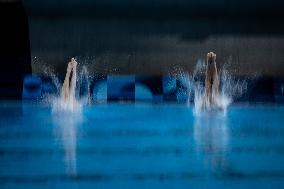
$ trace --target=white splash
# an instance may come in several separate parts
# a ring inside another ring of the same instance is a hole
[[[247,83],[245,80],[235,79],[228,71],[225,64],[219,71],[220,84],[220,88],[219,93],[214,100],[214,105],[204,108],[205,94],[205,72],[206,66],[205,61],[199,60],[198,61],[192,75],[191,76],[180,70],[178,75],[177,73],[177,78],[182,84],[186,89],[188,96],[188,105],[191,104],[190,100],[193,94],[193,98],[194,112],[195,114],[199,114],[200,112],[209,111],[221,111],[226,112],[228,106],[232,103],[234,98],[242,95],[247,89]]]
[[[59,79],[50,68],[46,67],[44,72],[46,76],[50,77],[53,85],[55,86],[56,90],[56,92],[52,94],[46,95],[43,98],[43,102],[46,104],[51,106],[53,115],[54,114],[63,113],[73,113],[80,114],[82,110],[84,105],[88,105],[90,102],[90,78],[89,73],[86,66],[82,66],[82,68],[78,71],[77,69],[78,75],[80,77],[77,77],[76,82],[76,87],[75,89],[70,91],[70,96],[68,99],[64,99],[64,98],[61,93],[62,85],[63,84],[59,82]]]
[[[82,109],[82,104],[81,102],[76,100],[76,98],[70,97],[70,99],[68,100],[66,100],[62,97],[57,97],[59,98],[54,98],[52,104],[52,111],[53,113],[68,112],[77,113],[81,113]]]
[[[90,88],[91,81],[91,77],[88,71],[87,66],[82,66],[82,68],[80,72],[79,71],[79,75],[78,86],[77,84],[78,90],[76,92],[76,97],[77,95],[80,99],[80,103],[81,101],[82,105],[87,105],[91,103]]]

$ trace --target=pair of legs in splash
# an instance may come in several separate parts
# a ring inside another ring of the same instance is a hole
[[[76,100],[72,98],[76,97],[75,96],[76,81],[77,73],[77,63],[75,59],[73,57],[69,63],[68,62],[67,70],[63,85],[61,91],[61,97],[65,100],[63,101],[67,102],[71,100]],[[71,72],[72,72],[72,76],[71,76]],[[70,76],[71,78],[70,80]]]
[[[216,105],[216,100],[219,94],[219,78],[216,63],[216,54],[212,52],[208,52],[207,55],[206,73],[205,80],[205,90],[203,106],[204,109],[211,107],[212,105]],[[70,100],[70,99],[75,97],[76,79],[77,63],[76,61],[73,57],[70,62],[68,64],[67,71],[62,88],[61,93],[61,97],[66,101]],[[70,77],[72,71],[71,83],[70,81]]]
[[[205,91],[203,104],[203,108],[207,109],[208,108],[218,105],[217,103],[217,99],[219,95],[219,86],[220,80],[219,82],[219,77],[216,64],[216,54],[212,52],[208,52],[210,53],[207,53],[206,73],[205,80]]]

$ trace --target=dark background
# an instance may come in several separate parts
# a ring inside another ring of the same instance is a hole
[[[230,0],[194,0],[190,1],[182,0],[134,0],[130,1],[124,0],[117,1],[113,0],[82,1],[76,0],[65,0],[61,1],[51,0],[47,1],[25,0],[24,4],[28,15],[30,32],[31,52],[33,62],[32,67],[34,73],[43,73],[42,63],[50,65],[59,73],[65,72],[66,63],[71,57],[75,56],[80,59],[82,63],[87,63],[90,71],[97,73],[132,74],[146,74],[155,75],[168,74],[176,67],[180,67],[191,73],[198,59],[204,59],[208,51],[216,52],[219,65],[230,61],[230,71],[240,75],[265,75],[282,76],[284,72],[284,30],[283,13],[284,1],[276,0],[248,0],[244,1]],[[33,58],[37,56],[37,62]]]
[[[123,74],[164,75],[172,73],[177,67],[192,73],[198,59],[205,59],[207,51],[214,51],[217,55],[217,65],[229,64],[228,68],[231,73],[240,76],[247,76],[282,77],[284,73],[284,30],[283,13],[284,1],[276,0],[248,0],[244,1],[230,0],[194,0],[190,1],[180,0],[126,0],[99,0],[95,1],[87,0],[83,1],[77,0],[50,0],[46,1],[30,0],[0,0],[0,21],[1,27],[0,40],[1,44],[0,55],[0,71],[1,97],[20,98],[24,76],[31,73],[44,74],[47,67],[53,69],[55,74],[64,77],[67,63],[71,57],[76,57],[81,65],[87,65],[90,74]]]

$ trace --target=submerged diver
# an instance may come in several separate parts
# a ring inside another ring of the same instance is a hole
[[[61,96],[65,102],[71,101],[75,100],[75,95],[76,81],[77,63],[75,59],[73,57],[70,62],[68,64],[67,70],[63,85],[61,91]],[[71,80],[70,82],[70,77],[72,71],[72,75]]]
[[[207,109],[208,108],[216,107],[218,105],[217,103],[217,99],[219,95],[219,77],[216,64],[216,54],[212,52],[211,52],[207,53],[206,75],[205,78],[205,91],[203,104],[203,108]]]

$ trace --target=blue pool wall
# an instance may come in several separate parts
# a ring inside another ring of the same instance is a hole
[[[189,96],[183,83],[177,78],[171,75],[163,76],[152,76],[130,75],[105,75],[101,76],[95,76],[90,82],[90,98],[93,103],[122,101],[133,102],[144,102],[142,101],[159,103],[166,102],[171,102],[186,103],[189,98],[189,101],[193,101],[193,94]],[[272,77],[259,77],[252,79],[246,79],[247,89],[243,94],[234,98],[234,102],[250,102],[255,103],[259,102],[278,103],[284,103],[284,78]],[[29,75],[24,78],[24,82],[22,96],[23,100],[38,100],[49,94],[56,94],[58,91],[51,78],[37,75]],[[237,78],[242,80],[244,78]]]

